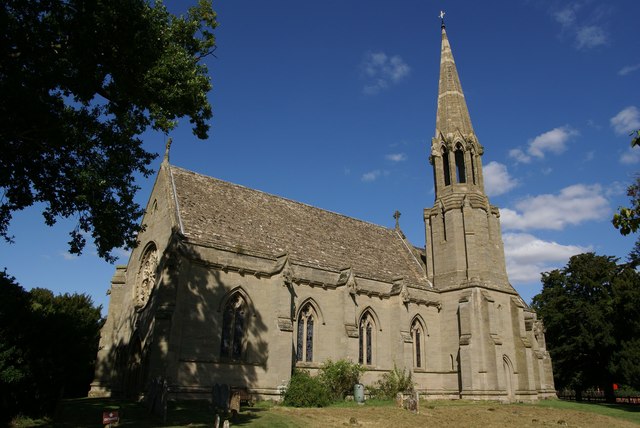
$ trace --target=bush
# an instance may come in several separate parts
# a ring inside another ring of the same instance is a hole
[[[382,378],[377,381],[374,386],[368,388],[371,396],[380,399],[394,399],[398,392],[405,393],[412,391],[414,386],[410,373],[403,368],[401,372],[394,363],[394,368],[393,370],[382,375]]]
[[[324,407],[331,403],[329,391],[320,378],[311,376],[308,371],[295,369],[287,389],[284,395],[283,404],[295,407]]]
[[[329,359],[323,365],[319,376],[322,382],[328,390],[333,401],[339,401],[344,399],[346,395],[353,394],[354,385],[359,382],[360,376],[366,369],[358,364],[342,359],[334,362]]]

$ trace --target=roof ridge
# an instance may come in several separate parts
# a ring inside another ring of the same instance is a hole
[[[250,191],[259,193],[299,205],[305,206],[312,209],[340,216],[347,219],[351,220],[381,229],[393,235],[394,228],[387,227],[340,213],[295,200],[289,198],[246,186],[203,174],[184,168],[173,165],[169,165],[170,168],[179,170],[212,180],[224,183]]]

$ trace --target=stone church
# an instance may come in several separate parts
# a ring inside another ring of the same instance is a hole
[[[434,173],[435,203],[424,211],[426,246],[415,248],[398,228],[387,228],[206,176],[171,165],[166,151],[142,221],[146,226],[126,266],[118,266],[111,282],[108,316],[102,330],[95,378],[89,396],[122,395],[139,396],[152,378],[167,378],[173,398],[209,398],[214,383],[246,388],[256,399],[279,399],[295,367],[316,373],[325,360],[349,359],[366,367],[362,382],[368,386],[395,366],[410,370],[417,391],[425,398],[533,400],[555,396],[550,356],[546,349],[543,324],[510,284],[507,277],[498,208],[491,205],[484,191],[482,157],[484,150],[474,133],[446,31],[443,23],[436,125],[429,158]]]

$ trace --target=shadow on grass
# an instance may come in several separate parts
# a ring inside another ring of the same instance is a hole
[[[204,427],[212,427],[215,419],[215,414],[209,402],[205,401],[192,401],[170,402],[168,407],[166,424],[149,413],[143,403],[125,400],[104,398],[85,398],[77,399],[63,400],[54,418],[52,426],[63,428],[85,428],[102,426],[102,415],[104,411],[117,410],[119,414],[120,420],[118,427],[180,427],[187,426],[191,428]],[[268,411],[269,407],[243,407],[240,413],[232,417],[230,415],[226,417],[232,424],[237,426],[248,425],[263,417]],[[221,417],[221,422],[226,418]]]

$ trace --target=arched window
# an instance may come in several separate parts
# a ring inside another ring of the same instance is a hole
[[[224,307],[223,316],[221,344],[221,349],[220,356],[237,360],[242,358],[243,350],[243,345],[246,328],[246,303],[240,294],[236,293],[229,298]]]
[[[373,365],[375,332],[375,323],[371,313],[367,311],[362,317],[359,324],[359,364]]]
[[[144,307],[147,303],[156,281],[156,272],[158,265],[158,253],[155,245],[152,243],[147,246],[141,259],[140,266],[136,280],[136,302],[135,306],[139,309]]]
[[[465,166],[464,153],[463,149],[461,145],[456,145],[455,155],[456,175],[458,183],[466,183],[466,171]]]
[[[442,158],[443,166],[444,180],[445,186],[447,186],[451,184],[450,166],[449,163],[449,154],[447,149],[443,145],[442,150]]]
[[[307,303],[300,312],[298,317],[297,336],[297,361],[305,362],[309,362],[313,361],[314,326],[317,317],[311,304]]]
[[[422,325],[418,319],[415,319],[411,327],[411,331],[413,342],[413,351],[414,367],[419,368],[424,368],[424,354],[425,348],[424,344],[425,340],[425,331]]]

